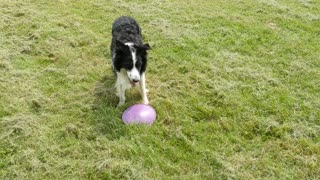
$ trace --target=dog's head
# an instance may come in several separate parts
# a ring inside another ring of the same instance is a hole
[[[147,50],[150,50],[151,48],[148,43],[140,45],[136,45],[136,44],[130,42],[124,43],[117,41],[116,44],[116,50],[117,60],[115,66],[115,67],[119,72],[121,68],[124,68],[127,72],[128,77],[131,82],[136,82],[140,81],[140,76],[143,71],[144,73],[146,69],[147,57]]]

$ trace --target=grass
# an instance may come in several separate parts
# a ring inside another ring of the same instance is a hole
[[[0,178],[5,179],[79,179],[83,178],[94,179],[245,179],[318,179],[320,175],[320,45],[320,2],[311,0],[251,1],[246,0],[228,1],[155,1],[141,0],[132,2],[123,0],[107,1],[98,0],[92,1],[36,1],[2,1],[0,7]],[[125,108],[141,101],[138,89],[128,91],[126,105],[118,109],[113,87],[114,77],[111,70],[109,46],[111,38],[111,24],[119,15],[130,15],[135,17],[142,27],[145,41],[150,43],[153,48],[149,55],[149,65],[147,73],[147,83],[150,103],[157,110],[158,118],[152,126],[124,125],[120,118]]]

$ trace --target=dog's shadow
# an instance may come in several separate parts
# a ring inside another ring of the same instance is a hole
[[[117,108],[118,98],[115,94],[115,86],[114,88],[115,77],[111,75],[101,77],[101,80],[97,82],[93,91],[94,99],[92,107],[93,112],[94,126],[96,127],[94,131],[97,131],[94,133],[102,134],[109,139],[116,139],[121,137],[126,136],[126,128],[124,124],[121,119],[121,115],[124,109],[124,107]]]
[[[93,91],[94,97],[93,105],[92,106],[94,123],[95,129],[95,133],[102,134],[109,139],[117,139],[128,135],[128,128],[121,119],[122,113],[129,106],[141,101],[141,96],[139,92],[138,88],[134,88],[126,92],[127,96],[129,97],[124,105],[120,107],[117,107],[119,100],[115,93],[116,91],[115,87],[115,83],[116,77],[110,74],[103,77],[97,82]]]
[[[107,107],[116,108],[119,101],[119,99],[116,95],[115,83],[116,77],[111,75],[107,75],[103,77],[102,76],[101,80],[96,83],[93,93],[95,97],[95,98],[92,109],[93,107],[94,111],[95,109],[99,109],[100,106]],[[132,105],[140,101],[141,101],[141,96],[139,92],[139,87],[134,87],[136,88],[130,88],[132,89],[126,91],[126,95],[131,98],[127,98],[125,105],[122,106],[117,109],[121,109],[120,110],[127,106]]]
[[[100,81],[97,82],[93,91],[93,93],[95,98],[92,109],[93,108],[95,110],[102,106],[106,107],[111,107],[116,108],[117,98],[115,94],[115,86],[114,88],[115,77],[110,75],[111,76],[105,75],[107,76],[102,77]]]

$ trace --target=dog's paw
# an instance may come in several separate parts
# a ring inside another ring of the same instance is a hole
[[[143,103],[144,104],[148,105],[149,103],[149,101],[148,100],[144,100]]]
[[[121,101],[120,101],[117,106],[117,108],[120,107],[125,104],[123,100],[123,102]]]

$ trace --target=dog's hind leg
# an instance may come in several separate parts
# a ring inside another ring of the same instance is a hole
[[[143,99],[143,103],[145,104],[149,104],[149,101],[147,97],[147,92],[145,80],[145,73],[142,73],[141,75],[140,82],[139,80],[141,93]]]

